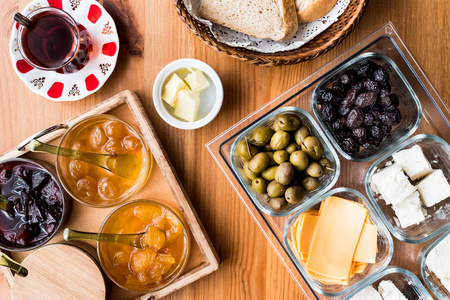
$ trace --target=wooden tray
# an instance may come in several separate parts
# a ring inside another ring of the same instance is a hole
[[[151,123],[137,95],[129,91],[124,91],[65,122],[69,127],[88,116],[105,113],[116,116],[139,129],[148,144],[156,162],[149,180],[142,190],[133,197],[133,199],[154,199],[178,208],[183,214],[193,236],[189,261],[182,275],[167,287],[154,293],[148,294],[127,291],[113,284],[109,298],[114,299],[153,299],[165,296],[216,270],[219,264],[219,259],[200,220],[195,211],[184,188],[181,183],[171,162],[167,159],[167,155],[161,144]],[[97,232],[104,219],[114,208],[93,208],[74,201],[71,216],[66,226],[78,230]],[[28,150],[20,151],[13,149],[1,156],[0,161],[11,158],[22,157],[37,159],[54,164],[54,156],[43,154],[33,153]],[[56,145],[65,131],[58,131],[49,134],[39,140]],[[4,274],[9,286],[12,287],[13,275],[7,268],[0,268],[0,272]],[[15,252],[10,254],[16,260],[20,262],[32,252]],[[63,241],[62,230],[47,244],[51,244]],[[95,247],[94,242],[90,245]]]

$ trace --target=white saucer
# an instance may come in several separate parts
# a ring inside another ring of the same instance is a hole
[[[93,45],[93,52],[90,60],[82,70],[71,74],[61,74],[54,71],[43,71],[32,67],[26,63],[21,54],[18,47],[17,42],[18,23],[14,23],[11,35],[10,46],[10,53],[15,71],[25,84],[29,88],[37,94],[55,101],[73,101],[82,99],[95,92],[100,89],[109,77],[116,66],[119,49],[119,39],[116,27],[112,18],[100,4],[94,0],[36,0],[29,3],[22,12],[25,16],[37,8],[49,6],[56,7],[62,9],[72,16],[76,22],[83,25],[87,30],[91,37]]]

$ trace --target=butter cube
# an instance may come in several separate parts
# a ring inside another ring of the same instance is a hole
[[[434,171],[419,182],[416,186],[421,196],[421,198],[426,207],[430,207],[449,197],[450,197],[450,186],[441,169],[434,170]]]
[[[394,164],[385,168],[372,176],[372,182],[375,184],[383,199],[387,204],[393,204],[393,205],[401,203],[404,199],[413,193],[416,189],[409,181],[406,175],[403,173],[401,165],[397,164]]]
[[[174,73],[171,78],[164,87],[164,92],[161,98],[171,106],[174,108],[177,100],[177,94],[179,91],[188,87],[184,81],[175,73]]]
[[[174,113],[178,117],[187,121],[192,122],[197,119],[197,114],[199,109],[200,99],[199,94],[195,92],[188,89],[183,89],[178,92],[178,98]]]
[[[426,219],[423,213],[420,201],[419,193],[416,191],[406,198],[400,203],[392,206],[399,221],[402,228],[408,227],[414,224],[417,224]]]
[[[416,145],[408,149],[402,150],[392,155],[395,162],[401,165],[403,169],[406,173],[412,180],[416,180],[421,178],[427,175],[433,171],[431,166],[429,162],[426,158],[420,146]]]
[[[191,89],[192,90],[196,92],[200,93],[204,91],[210,87],[210,83],[209,82],[201,70],[197,70],[193,71],[194,70],[190,69],[191,70],[190,74],[186,76],[185,80],[188,84]]]

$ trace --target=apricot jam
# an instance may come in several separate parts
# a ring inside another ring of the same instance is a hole
[[[99,207],[112,206],[128,198],[144,185],[151,170],[152,157],[147,147],[136,130],[126,123],[114,117],[106,115],[99,115],[84,120],[70,129],[62,139],[61,146],[70,149],[103,154],[124,154],[133,155],[139,158],[141,162],[136,169],[132,179],[122,177],[100,167],[81,161],[66,158],[58,156],[57,163],[57,168],[64,186],[75,199],[90,205]]]
[[[98,246],[100,260],[106,272],[114,282],[127,289],[140,290],[155,290],[161,288],[171,282],[181,273],[187,260],[189,251],[189,237],[184,224],[178,216],[168,208],[152,201],[135,201],[127,204],[115,210],[103,225],[101,232],[106,233],[132,234],[146,232],[141,241],[145,248],[140,249],[118,244],[100,242]]]

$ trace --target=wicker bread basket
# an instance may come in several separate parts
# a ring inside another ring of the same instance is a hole
[[[243,61],[262,66],[273,66],[297,64],[304,61],[313,59],[320,55],[325,53],[340,43],[354,28],[358,23],[363,14],[369,0],[351,0],[349,5],[344,13],[329,28],[301,47],[291,51],[271,53],[262,53],[237,47],[232,47],[217,41],[207,26],[192,17],[188,12],[184,4],[183,0],[174,0],[177,10],[183,21],[191,31],[205,43],[217,51],[221,52]]]

